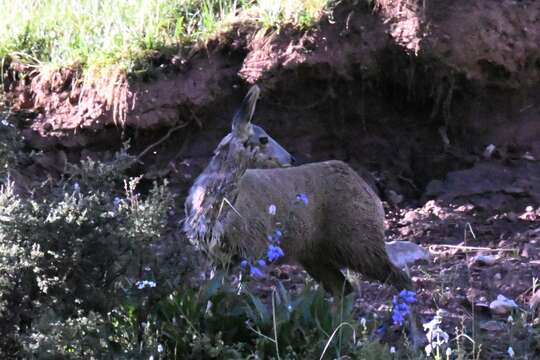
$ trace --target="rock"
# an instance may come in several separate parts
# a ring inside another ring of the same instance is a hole
[[[479,324],[480,329],[490,332],[500,332],[505,330],[506,326],[503,322],[499,321],[492,320],[488,320],[486,321],[481,321]]]
[[[471,265],[490,266],[496,263],[497,259],[497,257],[492,255],[476,255],[471,261]]]
[[[523,159],[531,161],[536,161],[536,158],[527,151],[528,152],[525,152],[522,156]]]
[[[389,256],[391,261],[397,266],[401,268],[412,264],[420,260],[425,260],[429,261],[431,257],[428,251],[418,245],[408,241],[394,241],[386,243],[386,250]]]
[[[486,159],[492,158],[491,157],[496,149],[496,146],[493,144],[489,144],[485,149],[483,153],[483,157]]]
[[[529,258],[531,253],[531,245],[527,243],[523,246],[523,248],[521,254],[522,257]]]
[[[512,310],[518,307],[514,300],[509,299],[502,295],[498,295],[496,300],[492,301],[489,306],[491,311],[495,314],[500,315],[505,315],[509,314]]]
[[[417,221],[419,217],[418,213],[414,210],[409,210],[411,211],[407,211],[400,222],[400,223],[405,224],[411,224]]]

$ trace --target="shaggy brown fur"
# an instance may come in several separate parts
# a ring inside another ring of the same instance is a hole
[[[273,224],[278,224],[283,233],[281,244],[285,254],[284,263],[300,263],[310,275],[335,295],[341,293],[344,282],[348,293],[352,289],[339,269],[346,268],[358,272],[372,279],[391,283],[399,289],[411,288],[410,278],[391,263],[385,250],[384,235],[384,214],[381,202],[368,185],[346,164],[340,161],[328,161],[283,169],[261,169],[247,170],[240,180],[234,205],[238,212],[229,211],[224,221],[225,230],[225,243],[233,252],[253,256],[260,256],[267,245],[267,234],[271,233]],[[272,204],[276,206],[276,215],[271,217],[266,209]],[[309,203],[296,200],[296,194],[306,194]]]
[[[239,255],[247,258],[256,259],[263,257],[269,244],[267,238],[277,227],[283,232],[281,246],[285,254],[280,262],[301,264],[309,274],[335,295],[341,294],[343,285],[347,293],[353,290],[339,269],[347,268],[379,281],[391,283],[399,289],[412,287],[409,276],[392,264],[386,252],[384,240],[384,213],[380,200],[367,184],[346,164],[340,161],[330,161],[294,167],[276,168],[290,165],[293,158],[260,128],[250,123],[259,89],[255,87],[250,90],[233,122],[233,130],[220,143],[210,164],[196,180],[186,201],[186,216],[184,229],[189,239],[214,259],[229,261],[231,255]],[[297,194],[305,194],[308,203],[297,199]],[[276,207],[276,215],[269,214],[268,208],[272,205]]]

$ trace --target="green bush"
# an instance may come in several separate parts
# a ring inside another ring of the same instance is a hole
[[[2,348],[14,350],[24,345],[25,349],[40,358],[44,356],[33,353],[33,349],[44,351],[46,344],[54,344],[59,354],[73,347],[73,343],[63,343],[48,337],[55,336],[70,338],[69,331],[104,323],[100,318],[131,295],[134,301],[145,301],[144,290],[136,288],[144,280],[152,284],[157,283],[153,269],[158,268],[156,254],[152,246],[166,230],[169,213],[173,205],[173,197],[167,189],[167,184],[154,184],[144,197],[136,191],[141,178],[126,178],[123,172],[133,161],[126,152],[120,152],[112,161],[104,163],[87,160],[76,166],[72,165],[67,168],[69,176],[55,183],[47,182],[32,196],[24,197],[16,193],[13,182],[6,180],[0,189],[0,329],[4,335]],[[61,331],[44,332],[46,322],[49,327],[65,329]]]
[[[131,306],[123,306],[115,310],[111,322],[115,326],[112,337],[115,349],[124,349],[126,358],[189,359],[319,359],[324,352],[324,359],[331,359],[346,355],[354,359],[390,359],[391,355],[386,346],[368,338],[369,331],[366,324],[361,325],[354,317],[352,296],[347,297],[331,310],[323,289],[310,287],[298,294],[290,294],[281,284],[273,294],[273,299],[264,299],[244,289],[239,291],[238,287],[233,287],[223,274],[218,274],[198,289],[180,287],[153,307],[144,309]]]

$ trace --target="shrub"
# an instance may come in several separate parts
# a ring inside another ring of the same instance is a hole
[[[273,294],[274,299],[265,299],[246,290],[239,291],[226,280],[225,275],[221,273],[204,283],[199,290],[182,286],[141,315],[144,309],[131,306],[123,306],[115,310],[112,322],[115,326],[112,337],[118,349],[124,349],[128,358],[150,357],[172,359],[318,359],[324,351],[325,359],[347,355],[363,360],[369,354],[379,354],[376,358],[385,359],[391,356],[387,348],[368,338],[368,331],[365,321],[362,326],[354,319],[353,297],[349,296],[330,310],[324,289],[308,287],[298,294],[289,293],[281,284]]]
[[[122,172],[132,164],[132,158],[123,150],[110,162],[83,161],[79,166],[72,165],[67,169],[69,176],[55,183],[47,182],[33,195],[27,198],[17,194],[12,181],[6,181],[0,189],[0,316],[4,351],[15,351],[22,344],[29,355],[38,355],[34,351],[46,349],[52,355],[67,354],[74,346],[84,348],[87,341],[72,342],[74,334],[84,331],[87,336],[104,324],[100,316],[106,315],[115,306],[126,301],[126,296],[135,292],[138,280],[155,281],[151,269],[157,267],[157,259],[152,245],[165,232],[169,212],[173,204],[173,197],[164,184],[155,183],[144,197],[136,191],[141,178],[126,178]],[[146,296],[133,297],[133,301],[148,301]],[[54,332],[45,329],[56,328]]]

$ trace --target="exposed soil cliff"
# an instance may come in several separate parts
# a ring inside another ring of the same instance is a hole
[[[120,146],[122,140],[130,138],[135,152],[140,151],[177,125],[180,129],[143,157],[147,169],[161,176],[171,171],[188,182],[208,157],[217,141],[227,130],[232,113],[247,83],[258,82],[263,88],[263,96],[255,119],[297,156],[306,161],[335,158],[346,160],[359,169],[360,165],[376,173],[382,186],[409,197],[418,197],[430,179],[443,177],[449,171],[471,166],[489,143],[505,154],[540,156],[538,90],[540,74],[540,4],[533,1],[470,2],[466,1],[433,1],[424,4],[395,0],[379,2],[375,10],[347,1],[338,6],[332,18],[323,18],[316,28],[303,32],[285,29],[278,33],[257,31],[249,26],[239,27],[197,51],[181,49],[172,58],[156,54],[156,72],[146,80],[128,79],[124,73],[114,72],[85,82],[79,81],[77,69],[50,70],[37,73],[13,63],[5,84],[14,109],[22,113],[20,124],[31,147],[49,152],[65,151],[69,160],[76,160],[82,155]]]

